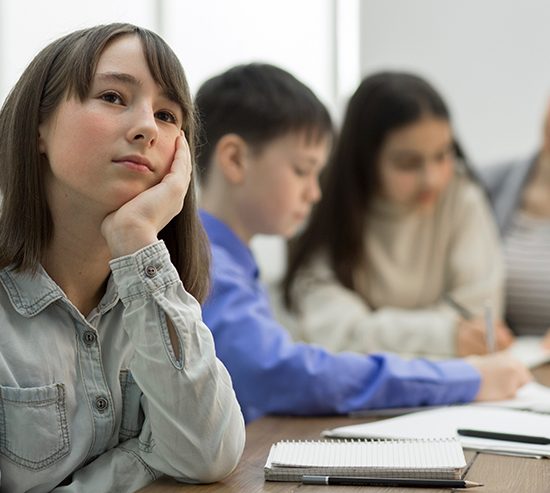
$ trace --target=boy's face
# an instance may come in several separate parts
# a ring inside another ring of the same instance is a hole
[[[249,238],[257,234],[292,236],[309,215],[312,207],[320,198],[321,194],[318,181],[320,172],[326,163],[331,142],[328,136],[319,141],[308,141],[305,133],[290,133],[275,139],[263,146],[259,152],[249,151],[246,156],[246,175],[243,185],[239,191],[240,216]]]

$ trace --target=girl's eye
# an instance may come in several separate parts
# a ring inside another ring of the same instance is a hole
[[[410,172],[418,170],[422,165],[422,161],[415,159],[410,159],[408,160],[401,160],[396,162],[395,164],[396,168],[400,171]]]
[[[177,117],[172,113],[168,111],[162,110],[164,111],[159,111],[155,114],[158,119],[165,122],[177,124]]]
[[[107,92],[102,94],[101,94],[100,98],[105,101],[109,103],[116,104],[123,104],[123,101],[121,97],[118,93],[114,92]]]
[[[440,163],[441,163],[450,159],[453,159],[455,154],[453,148],[449,148],[436,155],[436,161]]]

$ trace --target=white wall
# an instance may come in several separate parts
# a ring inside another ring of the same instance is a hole
[[[333,91],[331,74],[333,70],[331,0],[272,0],[268,1],[246,0],[165,0],[163,23],[165,38],[179,56],[185,69],[193,91],[206,79],[236,64],[261,61],[277,64],[290,71],[310,85],[327,105],[332,103]]]
[[[98,24],[118,21],[134,23],[155,30],[156,26],[156,3],[150,0],[93,0],[89,1],[69,0],[0,0],[0,103],[1,103],[24,69],[35,55],[50,42],[59,37],[77,29]]]
[[[481,165],[512,157],[520,156],[534,151],[539,139],[542,117],[550,91],[550,1],[541,0],[361,0],[361,73],[366,74],[382,69],[405,69],[418,72],[432,81],[445,96],[451,108],[459,136],[472,160]]]

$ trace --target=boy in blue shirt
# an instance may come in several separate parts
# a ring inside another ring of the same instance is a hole
[[[333,137],[330,117],[325,107],[308,88],[284,70],[265,64],[251,64],[235,67],[205,82],[197,93],[196,102],[204,133],[198,161],[201,174],[201,216],[211,244],[213,267],[211,293],[203,308],[203,317],[214,336],[217,354],[229,371],[245,418],[248,422],[267,414],[315,415],[340,414],[367,408],[430,405],[508,398],[530,378],[529,372],[519,363],[503,355],[434,362],[418,359],[407,361],[391,354],[332,353],[316,346],[293,342],[288,333],[274,318],[266,292],[260,283],[258,267],[248,244],[256,234],[292,235],[308,216],[312,207],[320,198],[319,175],[327,159]]]

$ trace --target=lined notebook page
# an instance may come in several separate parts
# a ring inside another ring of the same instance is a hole
[[[336,474],[384,477],[414,477],[446,479],[451,478],[459,478],[466,466],[466,462],[460,442],[454,438],[444,439],[380,440],[370,441],[285,441],[276,443],[272,447],[265,466],[265,477],[269,480],[277,480],[300,481],[302,475],[307,474],[336,475]]]

